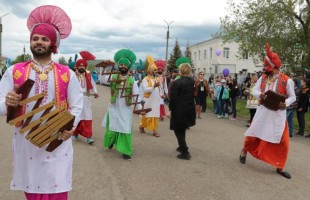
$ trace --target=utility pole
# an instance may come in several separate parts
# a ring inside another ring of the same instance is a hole
[[[168,23],[168,22],[164,20],[167,25],[167,29],[166,40],[166,57],[165,62],[166,60],[165,72],[167,72],[168,57],[168,50],[169,36],[170,38],[169,34],[169,30],[170,24],[174,22],[175,21],[172,21]]]
[[[1,16],[0,17],[0,68],[2,68],[1,64],[2,66],[2,30],[3,32],[2,19],[3,17],[9,14],[10,13],[7,13]]]

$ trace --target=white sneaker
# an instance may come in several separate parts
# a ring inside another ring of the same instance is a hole
[[[217,115],[218,120],[219,119],[222,118],[221,115]]]
[[[90,138],[87,138],[87,143],[89,144],[93,144],[94,142],[94,140]]]

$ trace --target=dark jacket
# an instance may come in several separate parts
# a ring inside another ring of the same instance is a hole
[[[297,103],[298,105],[297,104],[297,109],[302,108],[302,112],[306,112],[308,110],[309,102],[310,91],[309,88],[305,88],[301,90],[300,89],[299,98],[299,99]]]
[[[169,110],[171,111],[170,128],[172,130],[181,130],[195,125],[196,116],[195,114],[194,91],[194,80],[190,77],[182,77],[176,80],[175,80],[171,86],[170,95]]]

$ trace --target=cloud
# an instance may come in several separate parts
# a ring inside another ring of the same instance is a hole
[[[56,60],[61,56],[68,58],[81,51],[86,50],[91,52],[99,59],[112,59],[116,51],[122,48],[129,48],[133,50],[139,58],[144,59],[147,54],[151,54],[155,58],[165,58],[166,50],[166,37],[167,25],[163,20],[174,21],[170,26],[169,54],[172,50],[177,38],[183,51],[187,43],[194,44],[209,39],[219,28],[219,18],[224,15],[226,0],[217,0],[216,3],[209,3],[205,6],[204,0],[166,0],[133,0],[129,1],[123,0],[90,0],[86,1],[82,0],[32,0],[22,1],[2,0],[0,3],[0,16],[7,12],[11,13],[2,19],[3,28],[2,39],[2,55],[10,57],[14,60],[17,55],[23,54],[23,47],[26,46],[26,53],[30,53],[29,46],[29,32],[26,26],[28,16],[35,7],[42,5],[56,5],[60,7],[70,16],[73,28],[69,37],[61,41],[61,45],[59,49],[59,54],[54,56]]]

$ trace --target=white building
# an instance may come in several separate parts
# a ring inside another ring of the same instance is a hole
[[[211,39],[204,41],[191,46],[190,49],[192,54],[192,58],[195,69],[196,72],[203,71],[207,74],[217,74],[222,73],[223,69],[229,69],[231,75],[232,74],[239,73],[239,71],[246,71],[252,73],[262,70],[262,64],[255,64],[253,60],[247,56],[249,55],[244,55],[242,59],[237,58],[238,51],[239,45],[235,42],[229,43],[225,43],[225,45],[221,39]]]

